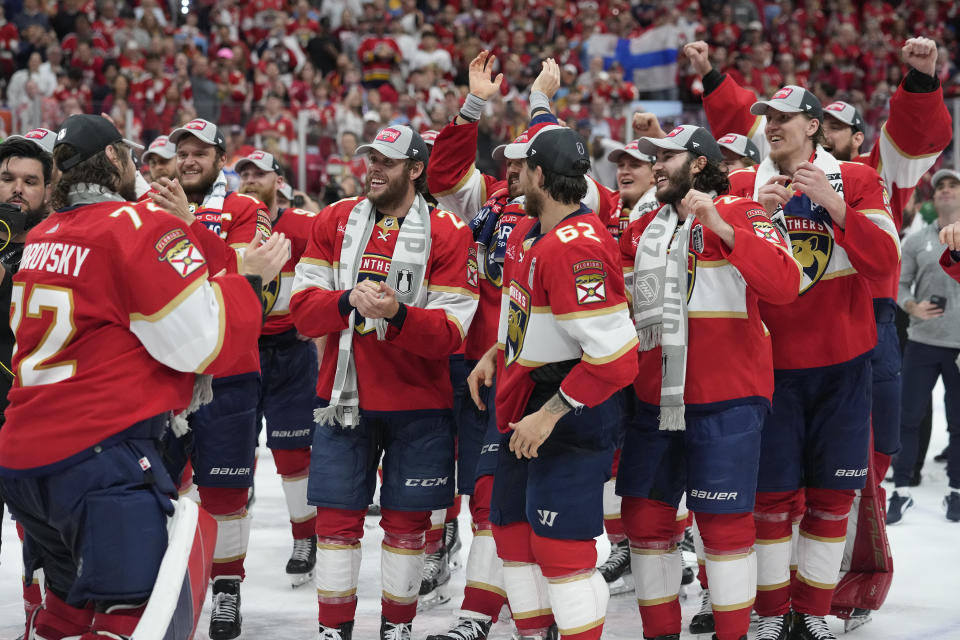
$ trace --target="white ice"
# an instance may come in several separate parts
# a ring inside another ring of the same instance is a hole
[[[941,504],[947,485],[944,465],[931,460],[947,443],[942,386],[934,393],[935,419],[921,486],[912,490],[916,504],[901,524],[888,528],[895,562],[895,577],[886,602],[870,623],[848,634],[849,640],[888,640],[913,638],[960,640],[960,524],[946,521]],[[256,476],[256,501],[253,511],[253,526],[246,564],[247,578],[242,587],[243,636],[247,640],[313,639],[317,637],[317,605],[312,584],[292,589],[283,570],[292,546],[284,498],[269,450],[262,448]],[[20,585],[20,546],[12,523],[7,519],[3,525],[0,555],[0,640],[14,640],[24,631]],[[370,640],[378,637],[380,615],[379,550],[382,535],[376,519],[368,518],[363,545],[364,556],[359,591],[359,605],[354,637],[358,640]],[[632,592],[611,597],[603,636],[612,640],[642,640],[641,626]],[[419,640],[447,629],[462,598],[464,576],[462,568],[456,571],[447,587],[451,602],[418,615],[414,623],[414,639]],[[683,604],[684,628],[697,610],[699,587],[692,585]],[[469,516],[465,501],[459,523],[464,546],[460,558],[465,563],[470,537]],[[208,640],[209,597],[195,638]],[[490,634],[492,640],[509,638],[510,623],[499,622]],[[831,618],[830,626],[842,640],[842,623]],[[605,540],[599,540],[599,558],[605,558],[608,546]],[[693,636],[685,632],[681,637],[708,640],[710,636]]]

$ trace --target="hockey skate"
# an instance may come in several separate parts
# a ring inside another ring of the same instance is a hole
[[[456,625],[445,633],[428,636],[426,640],[486,640],[492,625],[490,620],[481,620],[465,617],[460,617]]]
[[[787,640],[791,637],[791,629],[792,615],[789,613],[778,616],[763,616],[759,617],[756,640]]]
[[[441,547],[436,553],[426,554],[423,570],[417,609],[421,611],[449,602],[450,596],[446,594],[442,588],[450,579],[450,569],[447,558],[446,547]]]
[[[311,581],[314,575],[314,570],[316,562],[316,535],[307,538],[294,540],[292,554],[286,565],[286,572],[294,589]]]
[[[715,630],[715,624],[711,601],[708,588],[701,591],[701,602],[699,611],[692,618],[689,625],[689,630],[691,634],[702,634],[713,633]]]
[[[337,627],[327,627],[321,624],[319,626],[319,633],[318,640],[352,640],[352,633],[354,625],[354,621],[349,621],[341,624]]]
[[[859,608],[855,608],[851,613],[849,618],[844,620],[844,632],[847,633],[852,631],[866,624],[872,620],[872,611],[869,609]]]
[[[240,637],[242,617],[240,613],[240,579],[228,578],[219,578],[214,580],[212,589],[213,601],[209,631],[210,640],[231,640]]]
[[[411,640],[412,636],[412,623],[392,623],[383,618],[381,619],[380,640]]]
[[[809,614],[796,613],[794,619],[791,636],[791,640],[836,640],[836,636],[831,632],[823,616],[817,616]]]
[[[459,528],[457,519],[444,523],[444,546],[447,550],[448,560],[450,567],[450,572],[459,569],[462,565],[459,554],[462,545],[459,534]]]
[[[631,573],[629,540],[624,540],[611,545],[610,553],[607,559],[598,569],[608,585],[610,595],[617,595],[635,590],[633,584],[624,577]]]
[[[519,640],[558,640],[559,636],[559,632],[556,623],[552,623],[550,627],[538,633],[532,633],[528,635],[519,635]]]

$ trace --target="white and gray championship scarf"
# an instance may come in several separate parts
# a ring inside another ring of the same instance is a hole
[[[398,301],[409,306],[424,307],[427,300],[427,289],[424,285],[427,263],[431,247],[431,235],[429,211],[426,201],[419,193],[406,215],[399,231],[386,283],[396,291]],[[349,317],[346,328],[340,332],[336,371],[329,406],[315,410],[314,415],[316,423],[354,428],[358,423],[359,401],[356,370],[352,347],[357,312],[354,308]],[[339,267],[334,270],[333,290],[347,290],[356,286],[361,260],[376,223],[376,212],[369,200],[363,199],[353,208],[348,217],[339,257]],[[366,325],[375,327],[378,340],[384,340],[388,326],[387,319],[364,319]]]
[[[838,161],[818,144],[812,163],[825,172],[828,181],[836,192],[843,196],[844,192],[840,166]],[[830,227],[829,220],[829,215],[819,204],[811,202],[805,195],[791,200],[786,206],[788,214],[824,222]],[[757,167],[753,199],[759,202],[759,189],[773,177],[782,174],[768,155]],[[788,245],[790,245],[789,233],[786,225],[784,207],[778,206],[776,211],[771,215],[771,220],[781,232]]]
[[[672,431],[685,429],[684,391],[687,359],[687,290],[689,239],[694,216],[688,216],[683,224],[679,226],[679,217],[673,205],[665,204],[644,231],[639,243],[635,260],[633,300],[634,321],[641,351],[649,351],[660,345],[662,349],[662,365],[660,429]],[[672,251],[668,251],[675,234]]]
[[[198,208],[222,211],[225,198],[227,194],[227,181],[224,173],[222,170],[218,175],[214,183],[205,195],[201,204]]]

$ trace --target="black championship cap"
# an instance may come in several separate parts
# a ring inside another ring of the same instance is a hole
[[[679,125],[662,138],[641,137],[638,141],[638,149],[641,153],[656,157],[657,149],[677,151],[687,151],[697,155],[703,156],[712,161],[723,162],[723,156],[719,146],[714,138],[705,128],[693,125]]]
[[[526,156],[533,160],[535,164],[550,172],[570,177],[579,177],[585,175],[590,167],[590,163],[585,142],[582,137],[572,130],[565,127],[559,127],[542,130],[530,141]]]
[[[109,145],[122,142],[136,149],[142,150],[143,146],[123,138],[113,123],[101,116],[77,114],[68,117],[62,124],[57,134],[54,149],[62,144],[70,144],[75,150],[74,154],[58,163],[58,168],[62,171],[66,171],[102,151]]]

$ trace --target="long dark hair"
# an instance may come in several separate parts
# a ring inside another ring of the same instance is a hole
[[[706,193],[713,191],[720,195],[727,193],[729,191],[730,185],[727,173],[722,167],[720,163],[708,159],[707,164],[702,168],[700,172],[693,176],[692,187],[697,190]]]
[[[68,193],[73,186],[84,183],[100,186],[109,191],[120,192],[122,185],[122,177],[121,170],[108,159],[105,149],[63,172],[53,190],[51,198],[51,209],[58,210],[69,206]],[[73,156],[76,152],[75,148],[71,145],[65,143],[57,146],[54,151],[54,159],[59,166],[60,162]],[[111,145],[122,162],[132,162],[130,155],[130,147],[122,142],[118,142]]]

